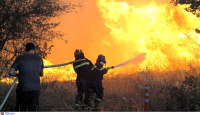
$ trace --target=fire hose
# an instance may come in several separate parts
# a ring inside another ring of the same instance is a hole
[[[13,88],[18,80],[18,78],[16,78],[12,85],[11,86],[11,87],[8,92],[0,107],[0,112],[3,107],[5,103]],[[86,60],[84,59],[80,59],[78,60],[66,63],[61,64],[53,65],[44,66],[44,68],[57,67],[66,65],[78,62]]]

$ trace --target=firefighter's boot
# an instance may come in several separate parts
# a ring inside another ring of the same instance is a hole
[[[82,111],[82,105],[78,103],[77,102],[74,106],[74,111]]]
[[[100,111],[99,106],[99,105],[101,101],[101,99],[97,98],[94,100],[94,107],[93,111]]]

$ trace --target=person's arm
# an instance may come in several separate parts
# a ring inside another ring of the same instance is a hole
[[[106,74],[108,70],[108,69],[103,67],[99,69],[96,67],[94,68],[97,70],[98,74]]]
[[[9,70],[9,75],[12,76],[18,76],[17,72],[16,74],[15,72],[15,68],[10,67],[12,68]]]
[[[40,72],[40,75],[42,78],[43,74],[43,67]]]
[[[108,72],[107,68],[105,68],[102,70],[101,71],[102,74],[106,74]]]
[[[42,77],[43,76],[43,72],[44,66],[43,59],[42,62],[42,66],[40,72],[40,76]]]
[[[11,67],[9,71],[9,75],[12,76],[18,76],[18,74],[14,72],[17,70],[18,70],[18,61],[19,61],[18,57],[17,57],[13,64],[12,63]]]

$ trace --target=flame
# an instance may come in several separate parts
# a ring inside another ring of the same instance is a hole
[[[158,5],[153,0],[151,3],[140,8],[136,8],[130,5],[126,1],[120,2],[116,2],[116,0],[97,0],[96,4],[98,7],[101,14],[104,19],[105,26],[111,30],[110,33],[116,41],[120,44],[124,43],[124,52],[130,52],[134,54],[135,52],[142,53],[144,52],[147,53],[145,61],[140,64],[140,68],[144,69],[147,67],[153,70],[162,70],[160,71],[171,69],[171,70],[179,68],[180,69],[188,69],[188,65],[192,64],[193,67],[199,67],[199,51],[200,35],[194,31],[196,28],[200,27],[200,19],[191,13],[184,10],[187,5],[179,5],[175,7],[173,4],[168,4]],[[130,59],[130,53],[126,53],[125,57]]]
[[[58,67],[48,68],[44,68],[43,72],[44,74],[42,78],[41,76],[41,82],[46,81],[44,82],[59,81],[74,81],[76,78],[76,74],[74,70],[72,65],[67,65],[65,66]],[[15,78],[14,79],[12,78],[5,77],[7,78],[2,78],[0,81],[1,82],[8,84],[12,84],[13,83]],[[44,65],[44,66],[47,65],[52,65],[54,64],[49,61],[50,60],[43,59]]]
[[[82,49],[86,57],[90,59],[93,63],[99,54],[104,54],[110,67],[116,64],[122,63],[133,58],[142,53],[146,53],[145,59],[136,64],[132,64],[122,68],[119,67],[109,71],[107,75],[112,76],[119,74],[124,74],[128,70],[133,70],[136,68],[141,71],[145,71],[147,68],[154,71],[165,71],[178,69],[181,70],[189,70],[191,67],[200,69],[199,68],[200,35],[194,30],[199,29],[200,25],[200,19],[191,13],[183,9],[189,5],[179,5],[175,6],[169,3],[157,4],[162,0],[153,1],[143,6],[138,7],[125,1],[132,1],[130,0],[125,0],[121,2],[122,0],[98,0],[94,1],[86,1],[82,3],[86,6],[84,10],[82,9],[76,14],[69,14],[73,15],[66,18],[62,18],[63,23],[60,28],[66,32],[67,32],[67,40],[69,41],[67,45],[59,41],[54,41],[59,47],[53,49],[51,55],[54,59],[54,62],[63,60],[64,59],[70,60],[74,59],[73,55],[73,51],[78,48]],[[51,68],[44,68],[44,76],[42,80],[48,79],[50,81],[56,80],[60,81],[69,80],[76,80],[76,74],[70,64],[66,66]],[[53,65],[50,61],[44,59],[44,65]],[[70,25],[68,29],[65,24]],[[95,1],[96,6],[92,6]],[[64,49],[66,53],[62,53]],[[57,54],[60,50],[61,54]],[[95,8],[97,6],[97,11]],[[59,57],[59,60],[56,58]]]
[[[0,81],[0,82],[8,84],[11,84],[15,81],[11,78],[5,77],[7,78],[2,78]]]
[[[72,81],[76,79],[76,74],[73,68],[72,64],[70,65],[69,65],[58,67],[48,68],[44,68],[43,73],[44,71],[44,75],[42,76],[45,76],[41,78],[42,82],[43,80],[48,81],[66,81],[70,80]],[[53,63],[52,63],[48,60],[43,59],[44,65],[44,66],[47,65],[53,65]]]

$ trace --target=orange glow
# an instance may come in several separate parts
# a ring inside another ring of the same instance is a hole
[[[13,79],[6,77],[8,78],[2,78],[0,81],[1,82],[8,84],[11,84],[15,81]]]
[[[107,66],[113,66],[133,58],[142,53],[147,53],[145,60],[132,65],[131,66],[134,71],[137,68],[143,71],[147,68],[151,70],[160,71],[174,70],[175,69],[187,70],[191,67],[199,67],[199,51],[200,35],[194,31],[200,27],[200,18],[184,10],[186,6],[182,5],[175,6],[169,1],[171,0],[166,1],[154,0],[156,1],[146,0],[139,2],[135,0],[104,0],[88,1],[84,0],[83,4],[88,2],[87,6],[82,6],[81,8],[77,8],[77,13],[65,15],[59,20],[62,24],[56,29],[68,34],[63,38],[69,41],[65,44],[58,40],[54,41],[55,48],[52,49],[52,54],[47,57],[55,63],[63,63],[63,60],[74,60],[73,53],[75,49],[80,48],[88,59],[95,63],[98,55],[102,54],[106,56]],[[79,3],[80,2],[75,0],[74,3]],[[72,23],[76,21],[76,25]],[[113,71],[117,72],[117,69],[111,71]]]
[[[74,80],[76,79],[76,75],[74,70],[73,69],[72,63],[71,65],[62,66],[60,67],[48,68],[44,68],[44,75],[41,79],[43,82],[43,80],[45,81],[49,81],[47,82],[52,81],[56,81],[54,80],[59,81],[63,81]],[[44,63],[44,67],[46,65],[53,65],[51,62],[44,59],[43,58]]]
[[[44,82],[59,81],[74,81],[76,79],[76,75],[72,65],[68,65],[64,66],[51,68],[44,68],[43,72],[44,72],[43,78],[42,76],[41,78],[41,82],[46,81]],[[3,82],[7,84],[11,84],[13,83],[15,78],[14,79],[10,78],[2,78],[0,82]],[[44,66],[47,65],[53,65],[50,61],[43,59],[44,65]]]
[[[199,67],[199,47],[200,35],[195,32],[195,29],[200,26],[200,19],[194,15],[184,10],[184,6],[179,5],[175,7],[171,4],[158,5],[152,1],[151,3],[140,8],[136,8],[133,6],[127,4],[127,2],[116,2],[116,0],[109,0],[111,1],[103,0],[98,0],[96,3],[104,19],[105,25],[107,27],[111,30],[110,33],[115,40],[119,41],[119,43],[132,44],[133,47],[129,47],[128,50],[125,46],[124,49],[125,51],[142,53],[143,52],[147,52],[146,60],[140,65],[146,67],[150,65],[152,70],[165,70],[169,68],[172,70],[177,68],[182,69],[187,69],[187,66],[191,63],[193,67]],[[131,56],[127,53],[123,55],[126,57],[130,57]]]
[[[181,70],[189,70],[191,67],[199,69],[200,34],[196,33],[194,29],[200,29],[200,19],[185,10],[186,5],[181,5],[175,6],[171,3],[168,3],[172,0],[154,0],[156,1],[148,0],[144,0],[140,1],[136,0],[84,0],[80,2],[79,0],[71,0],[72,3],[77,4],[82,4],[83,6],[79,8],[76,8],[77,13],[72,13],[59,17],[59,19],[52,19],[52,21],[60,22],[60,26],[55,29],[65,34],[64,39],[69,41],[67,44],[60,40],[55,39],[52,44],[54,45],[51,54],[47,57],[54,64],[65,63],[65,60],[74,60],[74,53],[75,49],[82,49],[86,58],[90,59],[94,65],[99,54],[105,55],[107,62],[106,66],[114,66],[136,57],[142,53],[146,53],[146,58],[136,63],[123,67],[110,70],[108,74],[112,73],[117,74],[126,73],[125,70],[145,71],[149,69],[153,71],[165,71],[178,69]],[[76,80],[76,74],[71,65],[61,67],[45,69],[45,76],[61,81],[64,80]],[[46,65],[51,65],[50,61],[45,61]]]
[[[98,55],[102,54],[106,56],[107,66],[110,66],[119,64],[133,58],[142,53],[147,53],[146,58],[139,66],[144,69],[147,67],[152,70],[171,70],[179,68],[180,69],[187,70],[190,63],[194,67],[199,67],[199,51],[200,35],[194,31],[196,28],[200,27],[200,18],[184,10],[185,5],[179,5],[175,7],[170,1],[171,0],[165,1],[155,0],[157,1],[146,0],[138,2],[134,0],[106,0],[86,1],[83,3],[88,3],[87,6],[83,6],[80,8],[76,9],[78,13],[64,16],[60,19],[62,25],[60,25],[57,29],[62,31],[67,34],[64,38],[69,41],[65,45],[56,39],[54,42],[55,48],[53,48],[52,53],[49,57],[55,63],[62,63],[61,60],[74,60],[73,51],[79,47],[85,54],[86,58],[90,59],[94,64]],[[76,0],[72,2],[80,3]],[[58,54],[59,51],[62,50],[62,53]],[[71,25],[74,21],[76,24]]]

